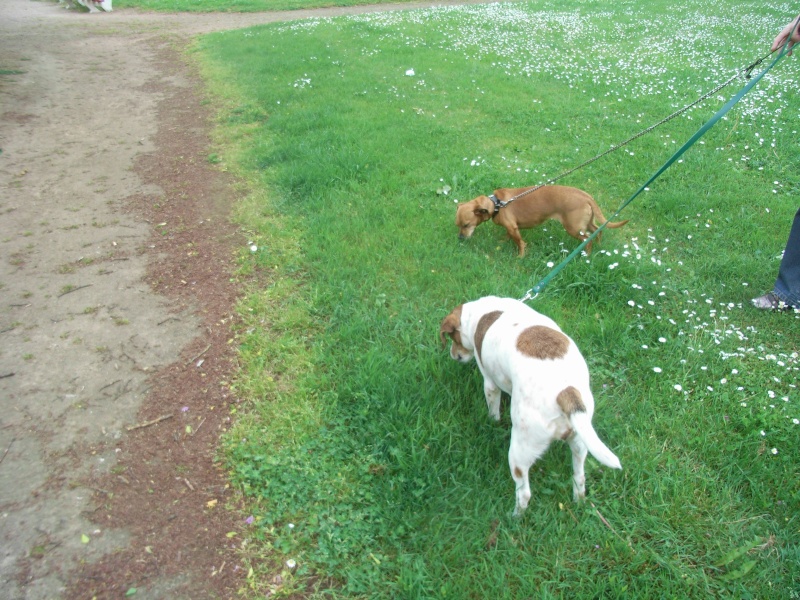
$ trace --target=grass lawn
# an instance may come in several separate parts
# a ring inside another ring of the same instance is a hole
[[[251,193],[236,209],[250,239],[240,258],[243,279],[251,283],[239,306],[241,369],[233,385],[241,401],[225,444],[225,460],[249,507],[246,529],[250,593],[345,598],[789,598],[800,593],[800,394],[800,315],[756,312],[748,301],[772,287],[800,193],[799,58],[783,59],[750,94],[621,214],[630,224],[607,232],[591,257],[577,257],[529,304],[557,321],[581,348],[590,366],[596,402],[595,429],[624,465],[620,473],[587,461],[587,503],[572,503],[569,448],[556,443],[530,473],[534,499],[522,519],[511,518],[515,489],[507,465],[509,430],[507,401],[500,425],[488,419],[478,367],[454,363],[437,340],[440,320],[457,304],[488,294],[520,297],[577,245],[556,221],[524,233],[529,253],[521,261],[501,228],[486,223],[467,242],[456,239],[455,204],[496,188],[538,184],[602,152],[681,107],[763,54],[792,14],[787,3],[692,0],[637,2],[546,0],[540,2],[440,8],[278,24],[203,37],[195,50],[220,107],[214,162],[242,177]],[[745,83],[741,79],[701,105],[563,180],[594,195],[608,217]],[[282,566],[290,558],[298,563],[294,574]]]

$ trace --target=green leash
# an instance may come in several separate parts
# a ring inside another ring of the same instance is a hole
[[[786,42],[778,55],[763,71],[753,78],[709,120],[660,168],[627,200],[622,204],[612,216],[587,238],[547,275],[529,290],[521,300],[523,302],[536,297],[549,283],[572,260],[597,236],[602,232],[608,222],[613,221],[632,201],[677,160],[699,139],[739,102],[743,96],[749,92],[763,77],[787,52],[787,46],[793,34],[790,34]]]

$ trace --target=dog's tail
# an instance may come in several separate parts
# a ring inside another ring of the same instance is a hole
[[[558,405],[568,419],[575,432],[582,439],[590,453],[601,463],[611,468],[622,469],[621,464],[618,458],[598,437],[591,423],[591,416],[587,409],[580,391],[573,386],[569,386],[560,392],[556,399]]]
[[[618,458],[600,439],[597,435],[592,425],[591,420],[586,412],[577,412],[569,416],[570,422],[575,432],[579,435],[586,445],[590,453],[602,464],[611,468],[618,469],[622,468],[621,464]]]
[[[622,227],[630,221],[626,220],[615,222],[611,222],[606,219],[597,203],[592,199],[591,204],[593,212],[593,218],[595,222],[599,225],[605,224],[606,228],[615,228]]]

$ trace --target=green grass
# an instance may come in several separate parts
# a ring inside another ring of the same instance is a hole
[[[248,529],[249,586],[255,591],[348,598],[615,598],[786,598],[800,591],[798,346],[800,318],[792,314],[764,314],[749,308],[749,299],[772,287],[798,198],[797,56],[781,62],[742,103],[624,211],[627,227],[607,232],[592,256],[572,261],[530,305],[558,321],[580,346],[590,366],[597,405],[594,427],[624,464],[620,473],[587,461],[587,504],[572,504],[569,449],[556,443],[532,471],[533,502],[522,519],[511,519],[514,486],[507,467],[508,414],[499,426],[488,420],[478,368],[452,362],[437,340],[440,320],[457,304],[487,294],[520,297],[577,245],[556,222],[525,232],[529,255],[520,261],[502,229],[487,223],[467,242],[457,240],[454,203],[502,187],[539,183],[603,151],[689,102],[763,53],[789,17],[783,4],[736,1],[720,6],[704,0],[649,4],[573,1],[437,9],[289,23],[203,37],[196,50],[221,105],[216,158],[248,183],[252,193],[237,209],[251,242],[241,252],[241,274],[254,282],[241,302],[236,424],[225,441],[226,463],[254,518]],[[592,193],[608,215],[637,189],[740,85],[562,181]],[[300,567],[276,584],[284,560],[292,558]]]

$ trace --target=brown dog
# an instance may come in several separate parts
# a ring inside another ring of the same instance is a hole
[[[490,219],[504,227],[519,249],[519,258],[524,257],[526,244],[521,238],[519,230],[535,227],[552,218],[559,220],[571,236],[582,241],[599,228],[597,222],[606,224],[606,219],[594,199],[587,193],[577,188],[557,185],[550,185],[541,187],[516,199],[504,206],[500,205],[532,188],[507,188],[495,190],[494,195],[496,202],[490,197],[482,195],[470,201],[457,205],[456,224],[459,228],[459,239],[469,239],[478,225]],[[605,227],[616,228],[625,225],[628,220],[616,222],[608,222]],[[586,247],[587,254],[591,253],[592,241]],[[600,233],[596,239],[600,242]]]

